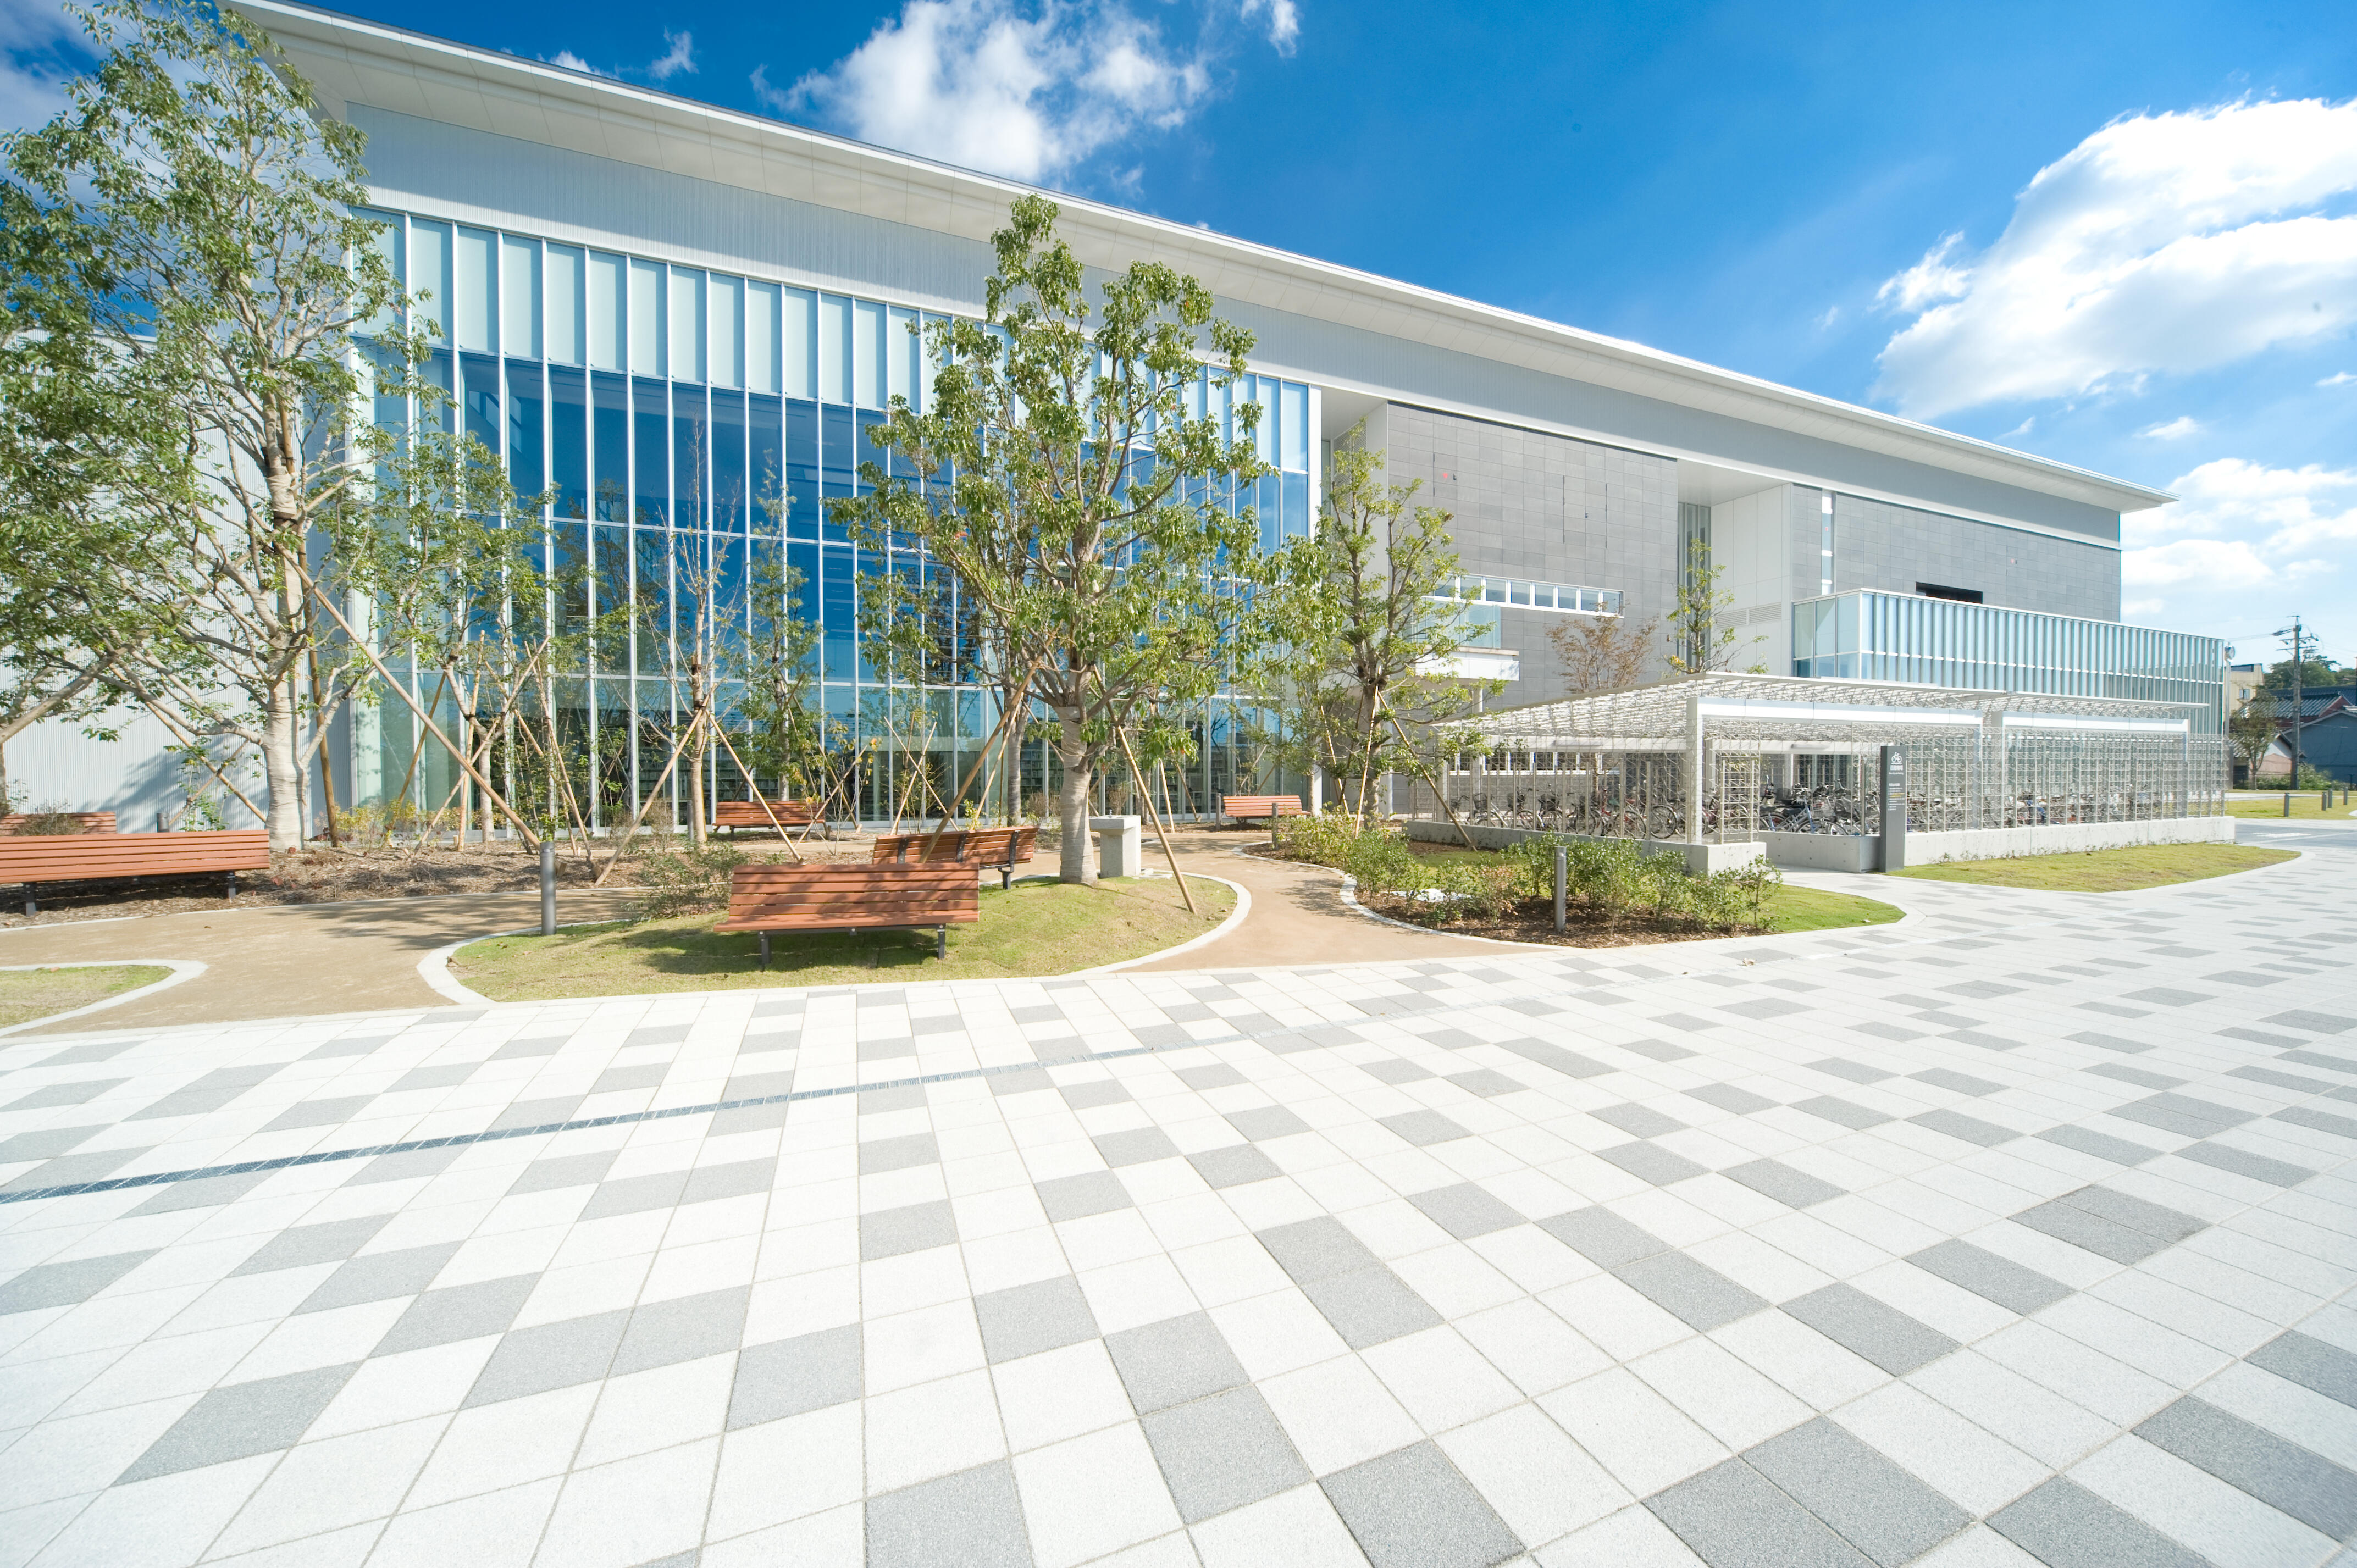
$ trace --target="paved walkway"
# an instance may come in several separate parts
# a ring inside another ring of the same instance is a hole
[[[551,1564],[2323,1564],[2357,1529],[2357,839],[2341,836],[2286,867],[2147,894],[2074,897],[1925,883],[1897,889],[1924,917],[1901,927],[1687,947],[1005,983],[443,1009],[9,1041],[0,1069],[0,1557],[36,1563]]]

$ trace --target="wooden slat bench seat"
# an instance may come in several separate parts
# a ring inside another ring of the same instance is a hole
[[[961,865],[978,869],[997,870],[1002,876],[1002,890],[1010,886],[1013,867],[1028,862],[1036,854],[1038,828],[1034,825],[878,836],[871,847],[871,864]]]
[[[978,889],[970,867],[951,864],[899,865],[764,865],[738,866],[733,872],[727,917],[714,928],[716,932],[754,931],[760,936],[762,968],[770,964],[771,934],[778,931],[856,932],[865,930],[935,929],[938,956],[946,959],[946,926],[978,921]]]
[[[1222,798],[1222,813],[1240,822],[1255,820],[1307,815],[1304,806],[1298,796],[1245,796],[1230,794]]]
[[[116,814],[112,811],[42,813],[46,815],[62,814],[72,818],[78,824],[78,832],[82,834],[112,834],[116,832]],[[24,813],[0,814],[0,836],[22,835],[31,815]]]
[[[771,825],[770,815],[764,812],[762,801],[748,800],[717,800],[714,806],[714,826],[729,830],[732,839],[738,829],[769,829]],[[816,821],[816,802],[805,800],[781,800],[768,802],[769,812],[774,813],[777,823],[786,828],[808,827]]]
[[[0,883],[24,884],[27,916],[36,912],[35,888],[39,885],[129,878],[172,879],[221,874],[226,877],[224,897],[234,897],[236,872],[269,869],[268,834],[258,830],[121,834],[18,835],[0,839]]]

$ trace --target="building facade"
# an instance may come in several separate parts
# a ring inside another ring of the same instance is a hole
[[[908,328],[947,315],[979,316],[992,233],[1026,187],[596,76],[272,0],[246,5],[333,114],[365,131],[371,188],[394,260],[447,347],[436,364],[468,426],[504,458],[520,490],[554,488],[547,525],[559,549],[631,563],[632,592],[660,593],[647,558],[741,573],[757,544],[778,542],[802,580],[801,611],[820,625],[824,706],[856,729],[877,675],[860,658],[854,612],[861,575],[911,565],[860,551],[825,521],[824,501],[853,493],[866,427],[895,395],[923,404],[929,374]],[[2145,679],[2156,659],[2193,699],[2219,705],[2222,652],[2207,639],[2069,632],[2117,622],[2121,516],[2170,499],[2148,489],[1614,339],[1109,206],[1061,197],[1063,235],[1100,272],[1151,256],[1201,279],[1255,339],[1252,379],[1230,395],[1260,402],[1262,454],[1279,471],[1252,496],[1270,542],[1315,525],[1324,456],[1354,428],[1384,455],[1389,476],[1449,512],[1467,585],[1482,600],[1465,668],[1507,680],[1493,707],[1565,695],[1552,634],[1587,616],[1666,620],[1695,542],[1707,548],[1739,638],[1734,666],[1792,674],[1865,652],[1908,658],[1906,680],[2039,680],[2057,649],[2108,677]],[[402,710],[386,704],[343,722],[332,751],[339,800],[438,800],[447,783]],[[677,701],[641,646],[605,650],[580,678],[580,723],[629,736],[621,766],[646,782],[662,759],[645,753]],[[19,764],[36,793],[143,814],[169,807],[170,768],[124,762],[144,739],[135,725],[111,757],[55,739]],[[1855,594],[1985,610],[1976,630],[1892,612],[1889,625],[1987,640],[2003,611],[2007,656],[1960,660],[1943,647],[1843,648],[1821,634],[1818,606]],[[1247,707],[1222,701],[1192,716],[1200,752],[1171,804],[1194,811],[1265,772]],[[996,723],[982,692],[932,693],[923,746],[953,767]],[[1045,788],[1047,757],[1035,741],[1023,787]],[[862,800],[876,812],[895,789],[888,767]]]

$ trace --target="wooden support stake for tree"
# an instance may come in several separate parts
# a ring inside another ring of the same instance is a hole
[[[716,723],[711,727],[746,777],[751,788],[751,793],[798,865],[802,858],[787,835],[787,830],[778,818],[759,789],[756,776],[735,748],[724,726]]]
[[[1477,848],[1463,822],[1458,819],[1447,797],[1445,787],[1435,779],[1429,771],[1425,768],[1420,755],[1416,753],[1396,714],[1389,714],[1389,718],[1409,755],[1415,762],[1419,775],[1435,789],[1436,796],[1451,823],[1457,828],[1468,849]]]
[[[656,798],[675,770],[683,748],[694,737],[704,719],[699,709],[691,714],[689,723],[675,739],[664,768],[646,795],[642,798],[630,824],[617,843],[614,854],[591,885],[593,888],[601,886],[623,856]]]
[[[453,757],[497,810],[511,822],[526,847],[536,853],[540,839],[508,802],[424,711],[404,685],[397,682],[372,648],[361,639],[300,564],[288,563],[302,580],[313,598],[332,618],[366,659],[374,672],[401,697],[428,732]]]
[[[1152,797],[1151,789],[1145,783],[1125,730],[1116,724],[1114,733],[1134,779],[1138,780],[1138,789],[1157,837],[1165,850],[1167,860],[1189,913],[1200,917],[1200,911],[1176,860],[1174,847]]]
[[[156,703],[143,698],[143,703],[175,736],[181,746],[194,754],[223,786],[260,822],[266,822],[267,819],[212,760],[199,743],[186,732]]]

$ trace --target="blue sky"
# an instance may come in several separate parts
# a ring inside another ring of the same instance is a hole
[[[2126,619],[2227,636],[2246,658],[2275,656],[2274,629],[2304,612],[2340,660],[2357,663],[2357,27],[2340,5],[1580,5],[1491,4],[1448,11],[1380,0],[902,0],[899,5],[756,8],[689,0],[614,6],[355,0],[360,14],[1003,172],[1604,332],[2182,493],[2183,504],[2127,521]],[[0,0],[1,103],[15,124],[39,111],[59,65],[57,14],[44,0]]]

